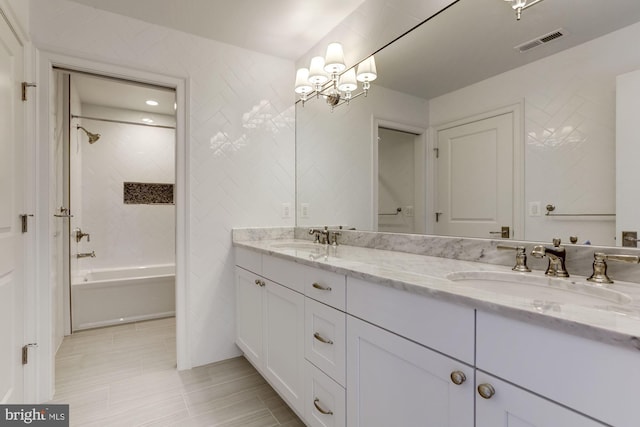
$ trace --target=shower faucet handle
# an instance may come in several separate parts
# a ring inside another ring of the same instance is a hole
[[[80,228],[76,228],[72,231],[74,231],[76,242],[80,243],[79,242],[83,239],[82,238],[86,236],[87,238],[87,242],[90,242],[90,234],[88,233],[83,233],[81,229]]]

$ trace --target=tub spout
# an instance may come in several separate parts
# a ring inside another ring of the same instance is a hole
[[[95,251],[93,251],[89,253],[77,253],[77,258],[84,258],[88,257],[95,258],[96,256]]]

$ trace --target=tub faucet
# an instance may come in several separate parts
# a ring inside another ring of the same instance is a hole
[[[96,256],[95,251],[93,251],[89,253],[77,253],[77,258],[84,258],[88,257],[95,258]]]
[[[553,247],[549,247],[542,245],[537,245],[532,249],[531,255],[537,258],[541,258],[547,255],[549,262],[544,275],[558,277],[569,277],[569,273],[567,271],[565,266],[566,252],[565,248],[561,244],[561,239],[557,238],[553,238]]]

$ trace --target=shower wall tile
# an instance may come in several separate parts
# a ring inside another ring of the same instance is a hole
[[[82,125],[91,131],[102,135],[95,144],[88,144],[83,132],[74,132],[82,153],[81,167],[82,215],[81,229],[91,235],[91,242],[84,240],[79,244],[79,252],[96,252],[96,258],[84,258],[78,261],[81,269],[114,268],[168,264],[175,263],[175,209],[173,205],[126,204],[123,200],[123,185],[127,182],[172,183],[175,179],[175,131],[171,129],[147,127],[82,119]],[[111,117],[112,110],[83,103],[82,112],[91,117]],[[123,111],[121,118],[126,121],[136,121],[135,113]]]
[[[231,228],[247,226],[293,226],[294,218],[281,219],[281,203],[294,203],[294,96],[291,86],[295,73],[293,62],[258,53],[77,4],[66,0],[31,0],[31,23],[33,43],[40,49],[132,68],[185,78],[188,83],[189,186],[188,201],[190,211],[188,245],[189,256],[188,289],[189,342],[194,367],[240,354],[234,343],[234,264],[231,248]],[[90,202],[99,205],[106,216],[114,212],[112,204],[105,201],[114,195],[113,190],[105,188],[104,192],[97,193]],[[167,182],[147,179],[146,170],[142,169],[127,180],[142,182]],[[114,220],[107,233],[125,234],[120,223]],[[119,252],[138,258],[141,254],[129,252],[129,244],[120,244]],[[141,213],[139,227],[144,224]],[[146,206],[155,210],[161,206]]]

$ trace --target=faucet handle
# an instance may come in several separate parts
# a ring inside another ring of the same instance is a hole
[[[593,270],[592,275],[586,280],[599,284],[611,284],[615,282],[607,276],[607,266],[606,261],[610,260],[629,263],[640,263],[640,257],[635,255],[613,254],[608,254],[601,252],[594,252]]]
[[[531,272],[531,269],[527,265],[527,261],[526,248],[523,246],[516,246],[498,245],[497,248],[499,250],[516,250],[516,264],[511,270],[521,272]]]
[[[552,240],[553,246],[557,248],[560,247],[561,243],[561,239],[559,238],[553,238]]]

